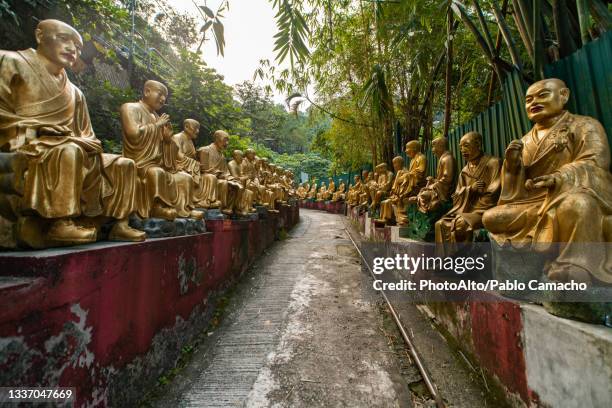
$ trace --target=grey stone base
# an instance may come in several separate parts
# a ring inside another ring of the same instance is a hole
[[[204,213],[204,219],[207,220],[223,220],[229,218],[224,214],[222,213],[220,209],[216,208],[218,209],[198,209],[199,211],[203,211]]]
[[[146,232],[148,238],[162,238],[197,234],[206,232],[205,224],[203,220],[197,220],[189,218],[178,218],[173,221],[170,221],[158,218],[141,219],[133,215],[130,219],[130,225],[132,227]]]
[[[258,214],[259,219],[266,219],[268,215],[268,211],[267,207],[263,206],[255,206],[256,212],[257,216]]]

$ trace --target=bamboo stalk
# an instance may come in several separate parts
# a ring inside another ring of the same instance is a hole
[[[493,12],[499,27],[501,36],[502,36],[507,46],[513,63],[517,68],[517,69],[522,70],[522,63],[517,49],[515,45],[509,28],[502,13],[499,9],[495,1],[493,1],[492,4],[493,8]]]
[[[444,123],[443,136],[447,136],[450,126],[452,102],[452,89],[451,85],[452,75],[453,51],[453,32],[452,28],[453,24],[453,13],[450,7],[447,12],[447,53],[446,57],[447,61],[446,70],[445,97],[445,106]]]
[[[533,65],[534,75],[536,80],[543,78],[543,41],[541,29],[541,0],[532,0],[532,20],[533,28],[532,28],[534,43],[534,48]]]
[[[590,37],[588,29],[589,27],[589,12],[587,4],[587,0],[576,0],[576,4],[578,13],[578,18],[580,29],[580,33],[582,44],[583,46],[590,41]]]

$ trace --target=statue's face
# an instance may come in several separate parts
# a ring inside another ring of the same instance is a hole
[[[461,137],[460,144],[460,150],[462,155],[466,161],[470,161],[478,158],[481,154],[481,148],[480,144],[477,139],[469,135]]]
[[[81,37],[75,29],[69,25],[59,22],[48,22],[41,28],[36,30],[36,36],[38,44],[37,51],[54,64],[66,68],[72,67],[76,62],[81,53],[83,47],[83,43]]]
[[[232,156],[233,156],[233,158],[236,162],[237,164],[241,164],[243,159],[243,155],[239,152],[234,152]]]
[[[152,108],[156,111],[159,111],[164,105],[166,101],[168,93],[166,87],[160,84],[153,84],[147,86],[144,91],[143,102]]]
[[[196,122],[189,122],[185,124],[185,133],[192,139],[196,139],[199,134],[200,128],[200,124]]]
[[[440,156],[444,153],[445,149],[445,147],[443,143],[434,141],[432,144],[432,151],[435,155],[439,157]]]
[[[393,160],[393,167],[395,171],[396,172],[397,172],[402,169],[403,165],[403,162],[400,160]]]
[[[255,157],[255,152],[253,151],[247,151],[246,153],[246,157],[249,161],[253,161]]]
[[[407,147],[405,151],[408,157],[412,158],[411,159],[415,157],[417,153],[416,149],[415,149],[412,147]]]
[[[560,82],[551,80],[543,80],[533,84],[527,89],[525,100],[525,106],[528,117],[533,122],[538,123],[552,117],[559,115],[563,110],[569,98],[569,89],[565,88]]]

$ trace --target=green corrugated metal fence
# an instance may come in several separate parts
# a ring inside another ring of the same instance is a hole
[[[612,112],[609,107],[612,100],[612,70],[608,64],[612,64],[612,32],[608,32],[571,55],[545,67],[545,77],[550,78],[558,78],[565,81],[571,92],[568,108],[570,112],[595,117],[601,122],[606,130],[609,142],[612,146]],[[459,169],[465,165],[459,150],[459,140],[468,131],[477,131],[483,135],[485,153],[501,157],[508,143],[512,140],[522,137],[531,127],[524,108],[524,96],[527,85],[515,71],[505,79],[503,86],[503,95],[500,101],[472,119],[449,132],[449,147],[457,161]],[[437,162],[432,152],[428,149],[428,175],[435,175]]]

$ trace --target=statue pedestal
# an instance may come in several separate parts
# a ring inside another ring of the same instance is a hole
[[[197,209],[204,212],[204,219],[207,220],[223,220],[229,218],[224,214],[222,213],[220,209],[216,208],[218,209]]]

